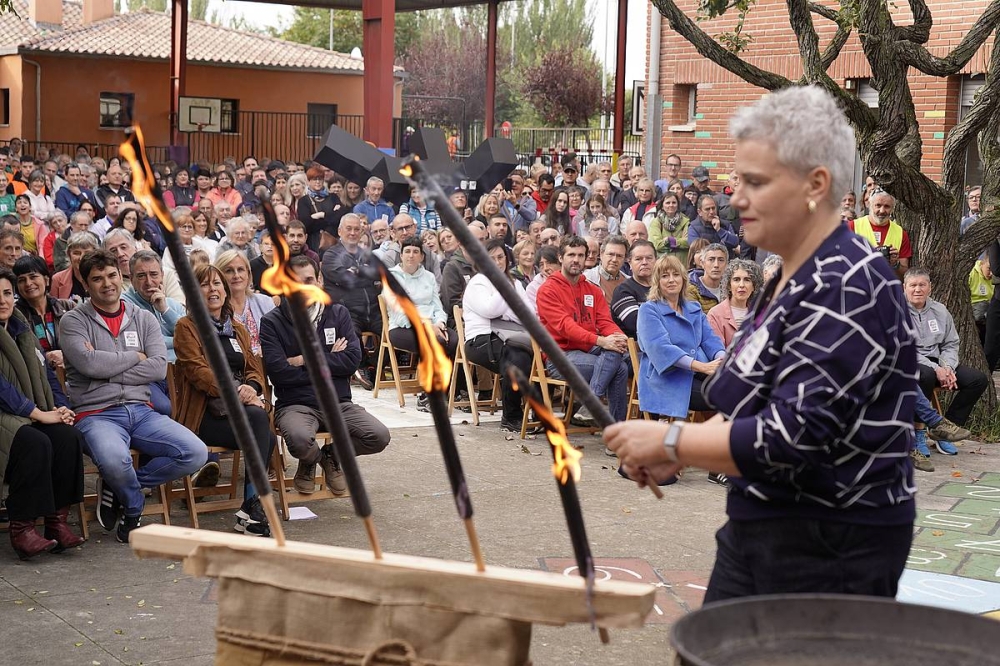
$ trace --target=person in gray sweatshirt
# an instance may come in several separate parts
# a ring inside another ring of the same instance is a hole
[[[196,472],[207,460],[207,446],[183,425],[155,411],[150,404],[150,384],[165,380],[168,353],[156,316],[122,299],[122,278],[116,258],[105,250],[89,252],[81,261],[79,269],[90,299],[63,317],[59,325],[66,369],[66,392],[77,417],[76,425],[85,437],[85,449],[100,471],[98,521],[108,532],[116,529],[119,542],[128,543],[130,531],[138,527],[144,504],[143,487],[152,488]],[[144,454],[138,470],[133,469],[130,448]]]
[[[957,392],[944,417],[960,426],[964,426],[978,400],[987,387],[987,378],[984,373],[959,363],[959,336],[951,315],[942,303],[930,298],[932,287],[929,271],[921,268],[910,268],[904,275],[904,291],[918,343],[919,382],[923,392],[930,397],[936,387]]]

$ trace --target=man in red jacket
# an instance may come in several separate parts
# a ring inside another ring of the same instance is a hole
[[[537,312],[540,320],[590,385],[591,390],[599,397],[606,397],[611,414],[618,421],[625,420],[627,409],[627,391],[628,367],[626,362],[627,338],[613,322],[608,304],[600,288],[582,277],[588,244],[581,237],[569,236],[562,241],[560,248],[561,271],[552,274],[544,283],[537,294]],[[546,368],[551,375],[560,376],[550,361]]]

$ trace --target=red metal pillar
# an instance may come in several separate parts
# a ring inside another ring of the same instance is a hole
[[[394,99],[394,19],[395,11],[394,0],[363,0],[362,8],[363,14],[364,95],[364,139],[381,148],[393,146],[392,130]]]
[[[182,133],[178,130],[179,108],[179,98],[185,94],[187,29],[188,23],[188,0],[172,0],[171,25],[170,88],[170,113],[169,117],[171,145],[182,145]]]
[[[488,0],[488,16],[486,70],[485,128],[485,137],[490,137],[494,136],[495,126],[496,69],[496,56],[498,21],[498,0]]]
[[[625,110],[625,85],[626,42],[627,28],[628,0],[618,0],[618,27],[615,75],[613,134],[613,150],[615,154],[615,162],[617,167],[617,158],[624,150]]]

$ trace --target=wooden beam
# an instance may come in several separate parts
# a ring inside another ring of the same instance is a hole
[[[372,603],[400,590],[412,604],[431,598],[434,606],[461,613],[506,617],[512,620],[551,625],[591,622],[583,578],[556,573],[488,566],[483,574],[476,571],[475,564],[385,552],[383,560],[375,561],[370,551],[290,541],[280,548],[273,540],[227,533],[153,524],[133,531],[129,544],[139,557],[184,560],[187,574],[224,578],[231,577],[294,590],[296,577],[308,582],[310,592],[330,597],[359,594],[359,581],[370,581]],[[640,627],[653,606],[655,587],[645,584],[609,580],[595,582],[593,600],[595,624],[603,628]]]

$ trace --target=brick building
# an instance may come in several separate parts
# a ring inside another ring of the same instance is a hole
[[[658,94],[662,99],[662,124],[659,141],[646,146],[659,146],[659,155],[650,155],[647,163],[658,159],[660,176],[666,156],[676,152],[683,160],[682,172],[688,178],[692,168],[700,164],[709,168],[713,189],[720,189],[732,167],[733,145],[728,136],[728,119],[735,108],[759,97],[764,91],[747,83],[697,53],[683,37],[673,31],[665,19],[660,22]],[[972,104],[975,91],[982,85],[992,43],[991,38],[957,76],[939,79],[911,70],[910,81],[923,141],[923,171],[931,178],[940,179],[945,136]],[[783,0],[759,0],[746,20],[745,30],[755,41],[740,56],[757,66],[795,80],[801,76],[802,68],[796,38],[789,24],[787,5]],[[927,0],[935,21],[927,48],[941,57],[956,46],[988,4],[988,0]],[[871,73],[855,31],[829,70],[831,77],[876,107],[879,95],[868,83]],[[977,149],[973,144],[967,157],[966,184],[981,184],[982,168]],[[732,29],[736,16],[729,16],[699,25],[712,36]],[[814,14],[814,20],[822,49],[830,40],[837,26]],[[652,44],[647,54],[647,96],[653,88],[649,79],[650,52],[655,52],[652,13],[658,10],[650,4],[647,31]],[[907,3],[899,3],[893,10],[896,24],[911,22]],[[678,6],[693,18],[697,2],[693,0],[678,0]],[[864,178],[860,161],[856,161],[855,182],[858,191]],[[831,7],[837,4],[824,0],[820,3]]]

